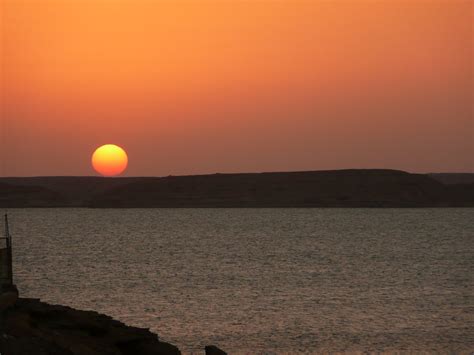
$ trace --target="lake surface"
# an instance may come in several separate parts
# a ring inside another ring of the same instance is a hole
[[[474,350],[474,209],[125,209],[121,210],[67,209],[19,209],[10,211],[14,248],[16,282],[22,296],[40,298],[44,301],[103,312],[131,325],[149,328],[159,334],[160,338],[176,345],[185,353],[203,353],[204,345],[214,344],[233,354],[314,353],[328,351],[434,351],[469,352]]]

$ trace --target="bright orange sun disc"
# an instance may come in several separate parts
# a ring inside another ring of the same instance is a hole
[[[127,154],[124,149],[116,145],[112,144],[106,144],[96,149],[92,156],[92,164],[94,169],[100,174],[107,177],[117,176],[124,172],[127,167],[128,163],[128,158]]]

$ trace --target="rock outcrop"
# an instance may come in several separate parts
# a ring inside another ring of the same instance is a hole
[[[17,289],[15,285],[0,285],[0,315],[8,309],[14,306],[16,303],[18,299],[19,294]],[[0,320],[1,322],[1,317]]]
[[[205,347],[205,355],[226,355],[228,354],[219,348],[213,345],[211,345]]]
[[[19,298],[14,305],[3,312],[0,319],[0,353],[11,355],[68,355],[141,355],[180,355],[178,348],[168,343],[160,341],[157,335],[145,329],[130,327],[105,315],[90,311],[81,311],[63,306],[46,304],[37,299]]]

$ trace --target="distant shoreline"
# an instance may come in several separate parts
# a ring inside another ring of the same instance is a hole
[[[157,177],[112,178],[92,177],[18,177],[0,178],[0,207],[5,208],[423,208],[474,207],[474,174],[413,174],[396,170],[367,169],[357,170],[346,170],[293,172],[222,174]]]
[[[219,206],[215,207],[211,206],[194,207],[190,206],[174,207],[173,206],[167,207],[101,207],[75,206],[40,206],[18,207],[0,207],[1,208],[6,208],[13,211],[15,210],[40,209],[52,210],[57,209],[74,209],[97,210],[106,210],[110,209],[115,210],[127,210],[150,209],[162,210],[171,209],[181,210],[190,209],[240,209],[244,210],[257,209],[315,209],[313,210],[321,209],[326,210],[349,209],[360,209],[375,210],[379,209],[388,210],[392,209],[395,210],[401,210],[399,209],[407,210],[411,209],[415,210],[428,209],[473,209],[474,206],[459,206],[454,205],[450,206],[402,206],[396,207],[372,206],[344,207],[324,206],[320,207],[316,206],[262,206],[254,206],[256,207],[248,206],[243,207],[241,206]]]

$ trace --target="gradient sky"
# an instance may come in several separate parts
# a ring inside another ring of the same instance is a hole
[[[349,0],[345,1],[291,0],[214,0],[0,0],[1,49],[1,175],[16,176],[45,175],[94,175],[89,158],[96,147],[108,143],[120,144],[129,154],[130,164],[126,175],[175,175],[200,173],[311,170],[349,168],[389,168],[420,172],[474,172],[473,61],[473,0]]]

